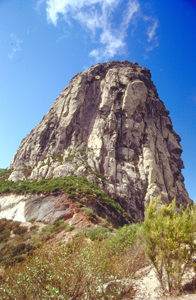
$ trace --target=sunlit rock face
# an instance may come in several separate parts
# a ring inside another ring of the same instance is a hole
[[[68,85],[59,96],[42,120],[27,136],[21,143],[10,165],[13,171],[9,179],[14,181],[26,179],[37,180],[42,178],[61,177],[72,175],[83,176],[99,187],[119,203],[133,217],[139,221],[143,219],[145,202],[149,201],[150,197],[161,195],[164,202],[169,202],[176,196],[177,202],[185,205],[191,202],[184,185],[184,179],[181,171],[183,164],[181,157],[182,149],[180,143],[180,138],[173,129],[168,111],[158,96],[156,88],[151,80],[151,75],[149,70],[140,66],[136,63],[114,61],[93,66],[87,70],[74,76]]]
[[[70,225],[74,225],[77,229],[85,227],[89,227],[93,225],[88,219],[86,215],[79,210],[74,202],[69,199],[65,194],[39,195],[30,195],[32,194],[22,195],[9,194],[5,195],[0,195],[0,219],[3,218],[11,219],[15,221],[26,222],[33,220],[39,222],[43,222],[49,224],[54,223],[55,221],[63,219]]]

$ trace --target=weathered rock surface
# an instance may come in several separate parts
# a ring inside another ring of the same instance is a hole
[[[13,171],[9,179],[14,181],[26,179],[37,180],[42,178],[61,177],[69,175],[86,176],[88,180],[98,186],[114,199],[116,199],[131,216],[138,220],[143,220],[144,204],[153,196],[162,195],[162,200],[168,202],[176,196],[178,203],[185,205],[191,202],[184,185],[184,179],[181,171],[183,164],[181,157],[182,149],[180,143],[180,138],[173,129],[169,114],[164,105],[158,96],[156,88],[151,80],[151,75],[149,70],[140,66],[136,63],[114,61],[96,65],[81,73],[77,74],[59,96],[42,120],[27,136],[21,143],[10,165]]]
[[[122,212],[118,207],[114,206],[108,201],[98,200],[97,198],[85,199],[77,201],[77,199],[71,199],[68,194],[61,192],[51,192],[53,193],[36,194],[28,193],[21,195],[22,194],[6,193],[0,195],[0,219],[2,218],[11,219],[15,221],[25,222],[29,222],[29,220],[33,219],[37,222],[42,222],[48,224],[54,223],[55,221],[63,219],[64,220],[71,225],[75,225],[76,229],[83,227],[88,227],[94,224],[105,223],[106,219],[110,223],[114,225],[114,227],[122,226],[132,221],[131,217],[124,211]]]
[[[58,220],[63,219],[70,225],[74,225],[78,229],[84,227],[88,227],[93,225],[88,219],[88,218],[82,211],[77,208],[76,204],[69,199],[65,194],[49,195],[30,195],[32,194],[25,195],[21,195],[9,194],[7,195],[0,195],[0,219],[3,218],[11,219],[15,221],[26,222],[32,219],[38,222],[43,222],[49,224],[53,223]]]

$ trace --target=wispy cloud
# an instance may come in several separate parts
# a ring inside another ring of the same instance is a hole
[[[126,40],[130,26],[136,24],[139,18],[143,20],[146,30],[146,39],[148,43],[148,47],[152,46],[156,38],[156,30],[158,26],[158,21],[149,23],[150,18],[149,15],[146,19],[142,16],[141,7],[139,0],[79,0],[45,0],[46,6],[47,18],[48,22],[54,24],[52,25],[57,26],[59,19],[62,18],[69,24],[71,24],[72,19],[80,23],[83,28],[91,33],[93,40],[98,46],[89,53],[89,54],[97,60],[104,59],[108,59],[114,57],[115,55],[124,53],[127,45]],[[38,3],[43,3],[44,0],[39,0]]]
[[[17,35],[13,33],[10,34],[11,40],[11,46],[12,48],[10,53],[8,53],[8,58],[13,59],[16,54],[17,53],[22,50],[21,45],[21,44],[23,41],[17,37]]]
[[[158,20],[153,20],[153,24],[151,25],[147,28],[148,42],[150,43],[154,38],[156,34],[156,30],[158,27]]]
[[[154,18],[150,16],[145,16],[147,15],[143,16],[144,22],[146,26],[146,36],[147,36],[146,40],[144,44],[145,50],[146,48],[146,54],[145,52],[144,57],[148,58],[148,52],[153,50],[157,47],[159,46],[158,36],[157,34],[157,30],[159,26],[159,22],[157,18]]]

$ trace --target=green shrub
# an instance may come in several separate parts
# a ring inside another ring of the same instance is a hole
[[[14,230],[16,228],[20,226],[21,222],[17,221],[15,221],[9,220],[11,221],[7,224],[6,228],[11,229],[9,230]]]
[[[25,253],[30,251],[31,249],[32,251],[32,246],[28,244],[22,243],[20,244],[16,245],[18,246],[13,247],[11,255],[13,257],[18,256]]]
[[[30,231],[34,231],[38,230],[38,226],[34,225],[30,227]]]
[[[1,169],[0,170],[0,183],[7,179],[8,179],[8,178],[10,175],[12,171],[13,170]]]
[[[50,224],[48,225],[47,225],[42,228],[42,232],[45,233],[51,233],[53,228],[54,228],[54,224]]]
[[[61,225],[65,224],[63,219],[59,220],[58,220],[54,222],[54,224],[56,227],[63,226]]]
[[[16,221],[8,220],[4,218],[5,219],[0,219],[0,233],[4,231],[5,230],[9,230],[9,231],[13,230],[19,226],[21,222]]]
[[[28,228],[23,226],[18,226],[20,227],[16,227],[13,231],[13,233],[19,235],[23,235],[27,232]]]
[[[36,218],[31,218],[28,222],[34,223],[36,220]]]
[[[50,232],[46,232],[48,231],[44,232],[41,232],[39,235],[38,239],[35,239],[34,244],[39,247],[41,245],[42,245],[47,241],[55,237],[55,234]]]
[[[42,228],[42,232],[45,233],[52,234],[56,234],[64,230],[66,231],[70,231],[74,229],[76,227],[73,225],[68,225],[68,224],[63,221],[65,220],[60,220],[56,221],[52,224],[46,225],[46,226]]]
[[[191,208],[187,206],[186,210],[181,207],[178,210],[174,199],[170,205],[160,205],[161,198],[160,197],[156,200],[152,199],[149,205],[146,209],[145,215],[145,219],[142,225],[142,237],[145,244],[145,249],[147,256],[155,269],[157,277],[163,289],[172,293],[173,291],[178,292],[181,290],[182,280],[185,271],[193,264],[194,256],[196,252],[196,207]]]
[[[75,225],[71,224],[73,225],[67,225],[66,230],[67,231],[71,231],[75,229]]]
[[[93,222],[94,220],[94,222],[97,221],[97,217],[95,213],[94,213],[92,209],[86,206],[83,206],[79,209],[83,211],[88,218],[89,220]]]
[[[107,237],[111,234],[110,233],[108,229],[104,227],[98,226],[99,227],[95,227],[94,230],[91,231],[89,236],[92,241],[97,240],[101,241],[107,238],[109,238]]]
[[[3,230],[5,231],[1,232],[0,237],[0,243],[3,242],[5,242],[9,239],[10,235],[10,231],[8,230]]]
[[[138,236],[138,231],[140,227],[140,225],[138,222],[137,224],[127,225],[125,225],[117,230],[115,234],[113,234],[109,240],[107,242],[111,248],[113,252],[117,254],[121,254],[131,246],[133,242],[135,242]]]
[[[3,230],[4,232],[5,226],[6,228],[6,223],[1,220],[0,221],[0,234]]]
[[[1,249],[0,258],[0,262],[2,266],[3,264],[6,268],[12,265],[16,262],[22,262],[33,249],[34,251],[34,247],[32,245],[24,243],[18,243],[16,244],[4,244],[4,245]]]
[[[83,232],[82,230],[80,234],[79,232],[79,237],[80,235],[84,235],[84,236],[89,238],[93,241],[97,240],[100,241],[101,241],[109,237],[110,233],[109,229],[104,227],[98,226],[96,227],[91,227],[83,229]]]
[[[26,178],[30,176],[32,171],[32,168],[29,166],[23,165],[23,167],[22,171]]]
[[[131,300],[134,293],[133,285],[130,283],[126,290],[121,287],[115,286],[112,292],[113,296],[108,296],[103,289],[105,283],[124,278],[124,275],[128,276],[127,269],[127,259],[121,259],[112,255],[106,245],[96,241],[90,243],[84,240],[80,239],[66,245],[62,245],[55,243],[46,245],[42,248],[37,250],[29,260],[15,265],[7,270],[5,277],[0,285],[0,299],[34,299],[38,300],[51,299],[55,300],[64,299],[72,299],[76,300],[87,299],[95,300],[102,299],[110,299],[119,300],[126,296]],[[21,253],[18,257],[19,261],[23,259],[23,255]]]

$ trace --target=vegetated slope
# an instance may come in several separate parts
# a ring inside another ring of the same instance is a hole
[[[67,220],[73,224],[79,223],[82,216],[80,212],[87,214],[89,220],[95,223],[99,223],[99,217],[105,219],[116,227],[129,223],[134,221],[126,211],[117,203],[108,196],[102,191],[84,178],[74,176],[70,176],[62,178],[44,179],[37,181],[24,181],[12,182],[5,179],[9,176],[10,171],[3,170],[0,174],[0,218],[4,217],[24,222],[33,219],[47,223],[52,223],[60,219]]]
[[[32,220],[28,230],[18,222],[7,220],[0,220],[0,299],[32,299],[39,300],[49,298],[55,300],[68,299],[112,299],[116,300],[125,299],[187,299],[187,295],[178,297],[181,293],[194,292],[196,287],[194,274],[195,264],[194,256],[196,251],[194,238],[195,234],[195,207],[177,212],[174,200],[170,206],[162,206],[160,210],[156,210],[157,203],[150,203],[143,225],[137,224],[127,225],[117,230],[108,225],[86,228],[75,232],[66,244],[64,238],[66,233],[75,231],[74,226],[70,227],[62,219],[53,224],[47,225],[38,232],[37,224]],[[164,269],[164,273],[157,270],[156,275],[161,284],[156,281],[152,267]],[[150,267],[144,253],[144,244],[152,266]],[[158,243],[152,238],[156,236]],[[157,252],[157,246],[162,248]],[[196,299],[191,294],[190,299]],[[149,225],[152,230],[148,231]],[[165,232],[169,234],[164,237]]]
[[[171,201],[176,195],[178,203],[184,206],[191,201],[185,188],[183,176],[181,172],[183,165],[181,158],[182,149],[180,143],[180,138],[173,129],[172,123],[163,102],[159,98],[156,88],[151,80],[151,75],[149,70],[140,66],[136,63],[114,61],[96,65],[81,73],[76,74],[54,103],[42,120],[27,136],[21,143],[18,150],[9,167],[12,171],[9,180],[15,181],[27,179],[34,180],[63,177],[72,175],[85,177],[117,202],[136,220],[143,220],[144,214],[144,204],[153,196],[162,195],[163,202]]]
[[[132,297],[135,293],[131,278],[136,271],[147,264],[144,253],[137,240],[137,233],[138,225],[126,226],[116,231],[111,228],[98,227],[90,228],[80,231],[66,244],[56,239],[63,233],[63,228],[66,224],[61,221],[44,227],[40,233],[36,232],[36,226],[32,224],[28,233],[23,234],[23,242],[16,245],[10,243],[10,247],[4,247],[3,252],[7,251],[7,256],[11,259],[6,259],[0,255],[0,260],[7,268],[3,271],[0,267],[0,276],[2,273],[2,278],[0,278],[0,299],[33,299],[38,300],[50,298],[55,300],[60,299],[103,299],[124,299],[124,296]],[[22,235],[18,232],[20,227],[16,226],[16,222],[2,220],[0,225],[11,229],[17,227],[13,231],[15,235],[12,240],[17,237],[21,239]],[[40,237],[40,244],[35,243],[37,237]],[[12,266],[8,267],[11,262]]]

